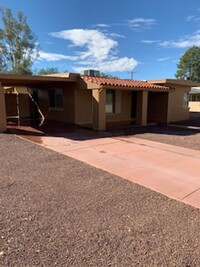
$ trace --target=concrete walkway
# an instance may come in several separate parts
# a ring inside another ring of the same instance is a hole
[[[40,136],[35,136],[33,140],[43,146],[63,154],[79,160],[139,184],[170,197],[191,205],[200,209],[200,151],[174,146],[156,142],[139,139],[132,136],[110,137],[98,138],[94,139],[88,138],[82,138],[82,140],[76,138],[76,132],[72,139],[72,135],[62,137]],[[30,139],[25,135],[23,136]]]

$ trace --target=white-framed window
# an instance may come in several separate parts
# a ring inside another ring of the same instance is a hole
[[[106,90],[106,113],[108,114],[115,113],[115,91],[113,90]]]
[[[200,102],[200,94],[191,94],[189,98],[189,101],[196,102]]]
[[[50,89],[49,92],[49,105],[50,109],[55,109],[62,110],[63,108],[63,90],[61,89],[57,89],[57,88],[55,89]]]
[[[183,108],[188,108],[189,98],[189,93],[188,92],[184,92],[183,97]]]

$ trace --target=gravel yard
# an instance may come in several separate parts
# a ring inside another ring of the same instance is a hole
[[[151,126],[145,127],[141,129],[136,130],[134,135],[135,137],[149,140],[164,143],[187,148],[193,149],[200,150],[200,130],[194,129],[188,129],[180,127],[172,126],[166,126],[162,125],[164,126]]]
[[[191,113],[189,121],[183,121],[175,124],[167,125],[160,125],[140,127],[134,127],[125,129],[115,130],[112,132],[113,136],[118,135],[133,135],[138,138],[159,142],[173,145],[193,149],[200,150],[200,113]],[[190,126],[190,128],[186,127]]]
[[[46,149],[37,145],[11,135],[1,134],[0,139],[0,239],[0,266],[28,266],[32,267],[37,266],[115,266],[169,266],[184,267],[200,266],[200,211],[196,209],[105,172],[78,161]]]

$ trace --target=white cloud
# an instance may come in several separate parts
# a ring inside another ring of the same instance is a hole
[[[86,59],[89,57],[95,58],[97,60],[103,60],[107,58],[113,48],[118,45],[118,43],[110,38],[109,38],[103,33],[97,30],[79,29],[74,29],[70,30],[66,30],[58,32],[51,33],[52,36],[55,37],[71,41],[75,46],[86,48],[84,52],[78,52],[78,55],[79,53],[81,60]]]
[[[73,29],[69,30],[65,30],[58,32],[51,33],[50,35],[54,37],[66,40],[72,42],[68,45],[71,47],[76,48],[75,55],[77,56],[68,59],[74,60],[77,59],[76,64],[73,70],[78,71],[89,68],[93,68],[98,69],[103,72],[127,71],[132,70],[137,66],[138,62],[133,58],[124,57],[120,58],[117,55],[117,51],[114,49],[118,46],[118,42],[112,39],[116,37],[124,37],[117,34],[104,33],[98,30],[84,29]],[[60,55],[62,59],[62,56],[67,57],[69,56]],[[54,58],[60,58],[56,57],[57,53]]]
[[[158,58],[157,60],[158,62],[162,62],[170,59],[169,57],[164,57],[166,58]]]
[[[109,36],[115,38],[125,38],[125,36],[121,34],[113,33],[109,33]]]
[[[135,18],[133,19],[127,20],[127,25],[128,23],[129,27],[135,30],[149,29],[156,25],[157,23],[158,22],[154,19],[150,18],[151,19],[139,18]]]
[[[68,60],[77,60],[77,57],[75,56],[68,56],[61,54],[53,53],[49,53],[41,51],[39,53],[39,58],[40,60],[53,61]]]
[[[160,42],[159,45],[163,47],[170,48],[188,48],[192,46],[200,46],[200,32],[198,31],[193,34],[194,35],[187,36],[184,38],[180,39],[176,41],[175,40],[167,41]]]
[[[195,21],[199,21],[200,19],[200,17],[193,15],[189,15],[191,16],[187,16],[186,19],[187,22]]]
[[[160,40],[141,40],[142,43],[151,44],[160,42]]]
[[[93,26],[98,27],[104,27],[109,28],[110,26],[111,25],[100,23]]]
[[[134,58],[122,57],[124,58],[120,58],[106,61],[98,62],[99,63],[92,62],[88,65],[82,64],[85,66],[79,66],[74,68],[74,70],[80,72],[86,69],[90,69],[91,68],[100,70],[102,72],[117,72],[130,71],[134,69],[138,64],[138,63]],[[88,61],[87,63],[89,63]]]
[[[190,22],[191,21],[196,17],[193,15],[191,15],[186,17],[186,21]]]

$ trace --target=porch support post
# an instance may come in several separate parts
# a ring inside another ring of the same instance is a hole
[[[6,125],[6,115],[5,100],[4,90],[2,86],[1,85],[0,83],[0,132],[5,132],[7,128]]]
[[[105,94],[106,91],[102,89],[94,89],[96,90],[92,90],[92,100],[93,118],[93,129],[96,130],[105,130],[106,128],[105,104],[106,104]]]
[[[148,104],[148,91],[140,91],[139,93],[138,91],[137,102],[137,116],[136,120],[137,124],[144,126],[147,125],[147,120]]]
[[[172,96],[172,92],[168,92],[168,97],[167,112],[167,123],[170,123],[171,119],[171,108]]]

